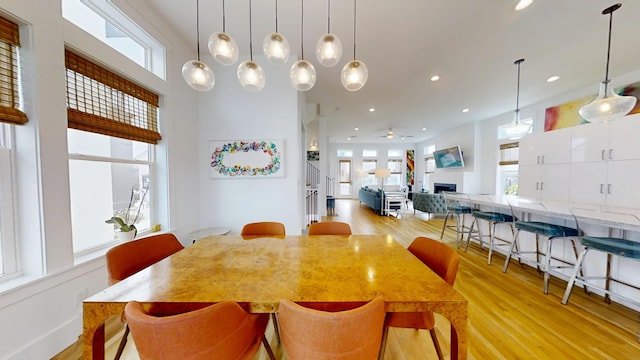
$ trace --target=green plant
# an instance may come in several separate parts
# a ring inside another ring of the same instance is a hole
[[[134,224],[138,221],[140,214],[141,208],[145,198],[148,191],[148,188],[145,189],[140,200],[140,207],[139,205],[136,211],[136,214],[132,221],[130,221],[130,216],[134,202],[135,196],[135,189],[133,186],[131,190],[130,200],[127,208],[125,213],[122,217],[118,216],[114,216],[107,220],[105,220],[105,223],[112,224],[116,225],[119,231],[124,232],[128,232],[133,230],[137,230]]]

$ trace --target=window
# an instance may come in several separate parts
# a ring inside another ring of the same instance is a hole
[[[390,149],[387,152],[387,156],[391,158],[394,157],[401,157],[403,156],[403,152],[402,150]]]
[[[338,149],[337,152],[337,156],[340,157],[352,157],[353,155],[353,151],[351,150],[342,149]]]
[[[389,159],[388,162],[388,167],[391,171],[391,175],[387,181],[384,181],[389,185],[402,185],[402,167],[403,161],[400,159]]]
[[[499,173],[499,182],[498,180],[499,191],[506,195],[517,195],[518,190],[519,150],[519,142],[513,142],[511,143],[501,144],[499,147],[500,154],[499,167],[498,171]]]
[[[161,78],[165,79],[164,61],[165,51],[162,46],[109,1],[99,0],[62,0],[62,10],[64,18],[90,34],[138,64]]]
[[[139,233],[149,230],[154,218],[152,203],[154,198],[153,194],[154,146],[161,138],[158,132],[157,118],[158,114],[158,96],[94,63],[66,50],[68,137],[72,228],[74,253],[79,254],[110,245],[116,240],[115,228],[103,222],[113,216],[123,217],[131,203],[131,218],[138,218],[136,225]],[[147,197],[141,196],[149,189]]]
[[[369,186],[378,184],[375,177],[375,170],[377,166],[377,159],[365,159],[362,164],[363,180],[363,186],[365,185]]]
[[[363,150],[362,155],[364,157],[377,157],[377,150]]]
[[[15,205],[14,201],[15,185],[14,180],[15,158],[12,145],[12,126],[21,125],[29,121],[26,115],[22,110],[22,98],[20,76],[20,68],[19,49],[20,45],[19,26],[0,16],[0,278],[18,271],[18,261],[17,240],[15,234]]]

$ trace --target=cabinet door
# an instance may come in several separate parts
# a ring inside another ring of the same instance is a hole
[[[551,165],[544,165],[540,166],[540,183],[539,187],[540,191],[540,200],[551,200],[561,202],[568,202],[569,196],[570,164],[553,164]]]
[[[518,180],[518,196],[531,198],[536,199],[538,198],[539,178],[539,165],[519,165]]]
[[[540,149],[539,153],[542,157],[540,163],[543,164],[552,164],[569,163],[571,159],[571,128],[562,129],[556,130],[543,133],[543,135],[535,140],[540,142],[536,147]]]
[[[571,176],[569,191],[569,201],[572,203],[604,204],[606,199],[607,177],[607,162],[593,162],[575,163],[571,164]]]
[[[536,140],[545,134],[531,134],[519,140],[519,165],[536,165],[539,163],[541,148],[540,150],[540,145],[543,141]]]
[[[627,116],[610,123],[610,139],[612,139],[609,147],[611,151],[606,156],[612,160],[627,160],[640,159],[640,146],[638,146],[638,134],[640,134],[640,117],[633,115],[635,116]]]
[[[573,126],[571,134],[571,161],[574,162],[601,161],[608,160],[609,152],[609,128],[608,124],[596,123]]]
[[[607,194],[607,205],[617,207],[640,208],[640,188],[638,180],[640,173],[640,160],[630,160],[626,161],[608,161],[608,183],[605,190]]]

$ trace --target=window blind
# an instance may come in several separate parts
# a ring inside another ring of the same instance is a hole
[[[68,122],[68,127],[85,131],[154,144],[161,139],[157,123],[159,99],[157,95],[122,77],[68,50],[65,50],[66,82]]]
[[[519,163],[519,142],[514,142],[512,143],[500,144],[500,158],[499,165],[503,166],[506,165],[515,165]]]
[[[19,37],[19,29],[18,25],[0,16],[0,122],[19,124],[25,124],[28,120],[26,115],[21,109],[20,97],[19,74],[18,47],[20,46]]]

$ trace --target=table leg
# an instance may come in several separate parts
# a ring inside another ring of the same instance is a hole
[[[121,314],[124,308],[125,303],[113,303],[109,304],[103,303],[83,303],[83,359],[104,360],[105,354],[104,355],[105,333],[104,324],[107,319],[112,316]]]

